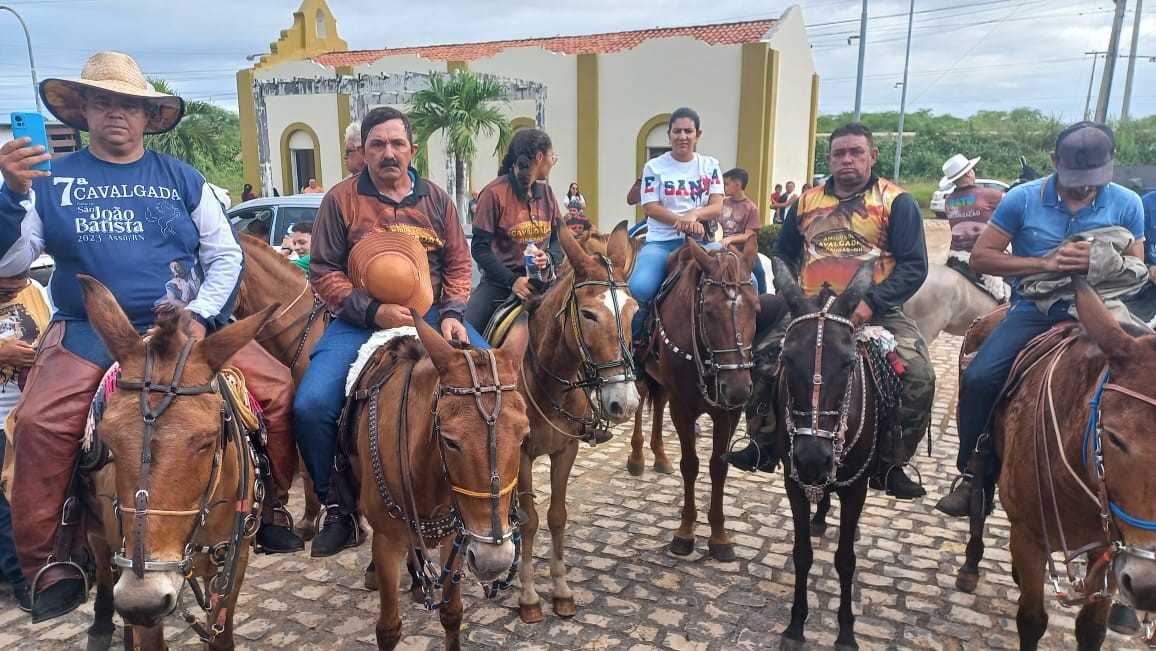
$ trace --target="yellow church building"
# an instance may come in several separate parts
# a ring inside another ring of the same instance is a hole
[[[303,0],[291,25],[253,66],[237,73],[245,180],[257,187],[292,195],[314,177],[325,188],[343,179],[343,134],[347,125],[375,106],[390,105],[404,110],[409,93],[423,87],[429,75],[464,69],[502,79],[512,100],[502,108],[514,129],[538,125],[549,133],[559,160],[549,179],[557,195],[564,195],[571,181],[579,183],[589,214],[600,229],[609,229],[620,220],[641,218],[640,209],[627,207],[624,197],[647,159],[668,150],[667,121],[673,109],[688,105],[701,115],[703,133],[698,150],[718,158],[723,169],[743,167],[751,174],[747,193],[770,219],[766,207],[772,184],[811,179],[819,85],[800,7],[790,6],[776,19],[571,36],[535,36],[514,40],[351,51],[337,32],[337,21],[324,0]],[[481,138],[469,174],[469,187],[479,189],[494,177],[498,164],[494,141]],[[435,137],[428,145],[430,180],[447,187],[445,145]]]

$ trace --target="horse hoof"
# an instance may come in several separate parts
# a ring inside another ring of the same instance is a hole
[[[311,541],[316,536],[317,528],[311,519],[308,524],[302,524],[296,528],[296,533],[305,541]]]
[[[656,459],[653,468],[657,473],[664,474],[672,474],[674,471],[672,463],[667,459],[660,460]]]
[[[804,640],[800,640],[784,637],[781,638],[780,647],[779,647],[781,651],[801,651],[804,647]]]
[[[708,550],[710,555],[714,560],[722,562],[733,562],[738,559],[735,552],[733,543],[708,543]]]
[[[627,465],[628,473],[632,476],[638,477],[643,475],[645,467],[643,462],[636,462],[628,460]]]
[[[409,590],[412,602],[416,604],[425,605],[425,599],[424,594],[421,589],[419,585],[413,585]]]
[[[366,589],[372,591],[377,591],[379,587],[375,571],[366,570],[363,579],[363,584]]]
[[[694,549],[694,538],[684,538],[677,536],[672,539],[670,546],[671,553],[681,556],[686,556],[692,553]]]
[[[850,643],[836,643],[835,647],[835,651],[858,651],[859,647],[855,641]]]
[[[829,526],[825,523],[820,524],[812,522],[810,526],[810,535],[813,537],[820,538],[824,537]]]
[[[111,631],[107,633],[90,633],[88,636],[86,651],[107,651],[111,646],[113,634]]]
[[[979,572],[966,571],[962,569],[957,574],[955,584],[958,590],[967,593],[972,593],[977,587],[979,579]]]
[[[519,616],[522,622],[529,624],[537,623],[541,621],[543,617],[540,603],[534,604],[519,604]]]
[[[556,597],[552,599],[553,611],[558,617],[567,618],[575,617],[577,610],[573,597]]]

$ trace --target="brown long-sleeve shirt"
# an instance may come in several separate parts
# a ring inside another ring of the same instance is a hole
[[[411,168],[412,192],[399,203],[379,193],[368,174],[362,174],[339,183],[326,194],[316,216],[311,241],[310,280],[314,289],[329,309],[342,319],[361,327],[373,328],[375,315],[381,303],[360,289],[354,288],[348,277],[347,263],[350,250],[366,233],[376,228],[408,234],[416,238],[426,249],[435,304],[440,307],[440,318],[453,317],[460,320],[469,297],[472,273],[469,247],[453,202],[445,191],[419,176]]]

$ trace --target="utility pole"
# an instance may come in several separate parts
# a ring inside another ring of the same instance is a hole
[[[6,11],[12,13],[20,23],[25,34],[33,88],[34,97],[38,113],[43,113],[43,109],[41,105],[40,95],[30,35],[27,25],[19,13],[10,7],[6,6],[0,6],[0,10]]]
[[[859,123],[861,115],[862,96],[864,77],[864,73],[866,38],[868,10],[868,0],[863,0],[860,26],[858,60],[858,66],[854,112],[854,121]]]
[[[911,0],[910,4],[906,46],[904,73],[902,82],[901,105],[900,109],[893,179],[895,183],[899,184],[905,113],[905,108],[908,86],[908,78],[915,0]]]
[[[1103,74],[1101,80],[1101,86],[1094,119],[1098,123],[1106,123],[1107,113],[1116,62],[1119,50],[1119,46],[1126,6],[1126,0],[1115,0],[1115,11],[1110,39]]]
[[[1093,56],[1092,68],[1090,74],[1087,94],[1083,117],[1083,121],[1090,121],[1092,116],[1091,113],[1091,97],[1097,61],[1099,56],[1104,55],[1106,52],[1098,51],[1090,51],[1083,54]]]
[[[1136,0],[1134,21],[1131,38],[1131,45],[1127,70],[1124,94],[1120,117],[1121,121],[1127,121],[1129,118],[1129,112],[1134,74],[1135,63],[1137,55],[1138,39],[1141,23],[1141,17],[1143,0]]]

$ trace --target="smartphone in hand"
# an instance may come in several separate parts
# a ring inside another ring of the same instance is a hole
[[[48,140],[44,118],[41,114],[32,112],[13,112],[10,116],[12,128],[13,138],[29,137],[31,141],[30,146],[41,145],[46,152],[51,152]],[[51,170],[50,159],[32,166],[31,169],[46,171]]]

